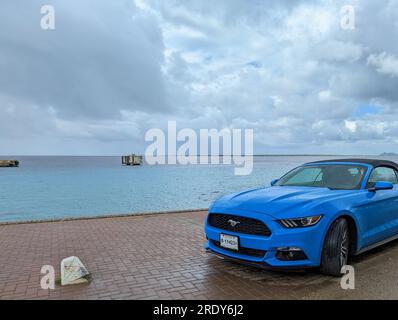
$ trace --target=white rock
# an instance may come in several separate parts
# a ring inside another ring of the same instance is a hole
[[[82,283],[86,283],[89,281],[84,277],[90,274],[79,258],[74,256],[66,258],[61,261],[61,285],[69,285]]]

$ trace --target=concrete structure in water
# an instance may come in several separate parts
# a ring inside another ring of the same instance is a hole
[[[18,167],[19,165],[19,161],[15,160],[0,160],[0,167]]]
[[[144,157],[133,154],[132,155],[122,156],[122,164],[124,165],[128,165],[132,166],[137,165],[141,165],[143,161],[143,158]]]

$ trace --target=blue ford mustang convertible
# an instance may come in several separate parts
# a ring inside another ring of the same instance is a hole
[[[271,187],[250,190],[222,197],[210,207],[205,226],[207,240],[206,249],[215,254],[250,264],[278,268],[295,268],[320,267],[322,272],[330,275],[339,276],[343,265],[347,265],[349,256],[358,254],[398,237],[398,165],[390,161],[361,159],[345,159],[308,163],[294,169],[271,183]]]

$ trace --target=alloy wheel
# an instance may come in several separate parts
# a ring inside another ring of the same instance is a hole
[[[342,238],[340,245],[340,260],[341,266],[343,266],[347,264],[348,258],[348,243],[349,245],[348,236],[348,232],[346,228],[343,233]]]

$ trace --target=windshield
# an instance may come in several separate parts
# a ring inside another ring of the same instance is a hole
[[[365,166],[357,165],[337,165],[315,165],[299,167],[288,173],[279,180],[275,185],[280,186],[297,186],[316,187],[334,189],[340,189],[347,190],[360,189],[361,184],[366,171],[367,170]]]

